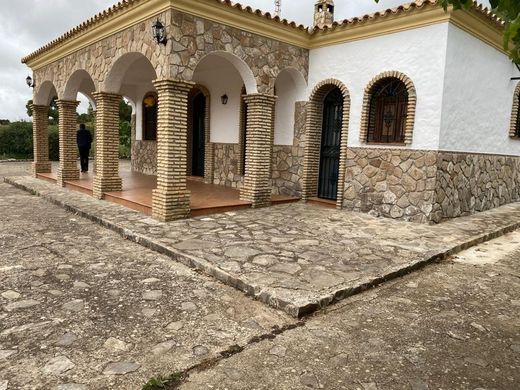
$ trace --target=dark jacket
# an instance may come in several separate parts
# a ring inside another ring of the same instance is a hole
[[[88,129],[79,129],[77,132],[77,142],[78,148],[86,148],[90,149],[91,145],[93,141],[92,135]]]

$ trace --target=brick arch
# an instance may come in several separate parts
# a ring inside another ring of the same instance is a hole
[[[211,122],[210,120],[211,112],[211,95],[209,89],[203,85],[197,83],[191,90],[189,93],[189,110],[191,105],[191,99],[195,96],[197,92],[201,92],[205,96],[206,100],[204,131],[205,140],[204,163],[204,183],[213,184],[214,170],[214,145],[211,141],[211,130],[210,126]],[[190,175],[191,167],[190,156],[191,158],[191,151],[187,150],[188,165],[188,175]],[[188,125],[190,129],[192,125],[192,113],[188,113]]]
[[[520,131],[518,131],[517,126],[518,117],[520,114],[520,81],[516,87],[514,93],[513,98],[511,118],[510,125],[509,136],[512,138],[520,138]]]
[[[404,145],[412,145],[415,117],[417,96],[415,87],[412,80],[408,76],[401,72],[397,71],[388,71],[380,74],[373,78],[366,87],[364,93],[363,105],[361,121],[360,138],[360,143],[367,143],[370,103],[373,92],[373,88],[381,81],[385,79],[395,78],[401,81],[405,84],[408,94],[408,98],[407,115],[405,127],[405,138]]]
[[[36,87],[34,91],[33,100],[33,104],[43,106],[49,106],[53,98],[61,98],[57,91],[54,81],[49,79],[42,82],[36,81]]]
[[[315,86],[310,96],[307,111],[307,115],[305,137],[305,149],[302,198],[305,200],[317,196],[318,187],[320,156],[321,136],[322,132],[323,102],[327,94],[335,88],[340,90],[344,99],[341,138],[337,202],[336,207],[341,210],[343,204],[348,136],[351,103],[349,90],[342,82],[336,79],[328,79],[322,81]]]

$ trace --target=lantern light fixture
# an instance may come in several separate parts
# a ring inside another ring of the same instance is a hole
[[[163,25],[159,19],[157,19],[152,26],[152,31],[153,37],[158,44],[162,44],[166,45],[167,41],[166,33],[164,25]]]
[[[35,83],[32,78],[31,76],[27,76],[26,81],[26,85],[27,83],[28,87],[33,88],[35,87]]]
[[[229,99],[227,94],[225,94],[221,96],[221,101],[223,105],[227,105],[228,101],[228,99]]]

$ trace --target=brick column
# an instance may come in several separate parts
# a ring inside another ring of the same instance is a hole
[[[252,208],[268,207],[271,203],[271,195],[272,191],[271,184],[272,145],[273,119],[274,107],[276,100],[275,96],[260,94],[245,95],[244,97],[247,107],[246,155],[246,162],[244,182],[241,191],[241,199],[252,202]]]
[[[51,173],[51,163],[49,160],[48,127],[48,118],[49,106],[42,106],[32,104],[31,108],[33,112],[33,148],[34,158],[32,166],[32,172],[35,177],[39,173]]]
[[[65,181],[79,179],[79,171],[77,163],[77,148],[76,137],[77,115],[76,111],[79,104],[78,101],[57,100],[57,104],[59,112],[59,153],[60,159],[57,177],[57,183],[63,187],[65,185]]]
[[[154,218],[165,222],[190,217],[190,193],[187,189],[187,127],[188,93],[196,83],[174,80],[156,80],[154,84],[158,93],[158,118],[157,141],[157,187],[153,192],[152,210]]]
[[[102,92],[98,92],[93,94],[96,101],[96,171],[93,184],[93,195],[100,200],[105,192],[122,191],[122,180],[119,174],[119,108],[121,97],[120,95]]]

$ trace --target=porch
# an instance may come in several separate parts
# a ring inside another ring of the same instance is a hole
[[[190,192],[190,208],[192,217],[215,214],[244,209],[252,208],[252,202],[240,200],[240,190],[218,185],[204,183],[201,177],[187,177],[187,188]],[[150,216],[152,215],[152,191],[157,187],[157,176],[144,174],[132,171],[129,164],[122,160],[119,170],[123,183],[122,191],[103,193],[103,199],[137,211]],[[79,180],[65,180],[65,188],[92,196],[94,176],[92,172],[80,174]],[[297,202],[299,198],[281,195],[272,195],[272,203],[277,204]],[[38,173],[37,178],[53,183],[57,183],[57,175],[55,171],[49,173]]]

